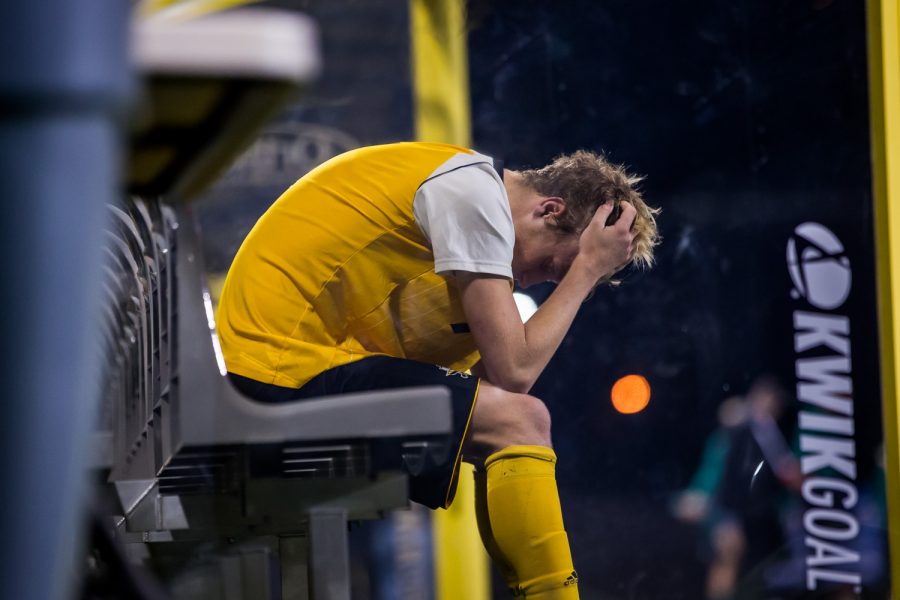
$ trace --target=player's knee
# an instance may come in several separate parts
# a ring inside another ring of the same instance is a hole
[[[525,416],[534,432],[543,441],[549,445],[551,434],[552,420],[549,410],[543,401],[533,396],[524,395]]]
[[[490,385],[483,385],[479,393],[479,398],[475,408],[472,427],[465,442],[464,453],[468,461],[478,464],[489,455],[511,446],[528,445],[551,446],[551,420],[549,411],[544,403],[536,397],[524,394],[512,393]]]
[[[551,419],[550,412],[542,401],[534,396],[522,394],[509,394],[508,407],[512,422],[503,440],[504,446],[521,445],[536,445],[551,446]]]

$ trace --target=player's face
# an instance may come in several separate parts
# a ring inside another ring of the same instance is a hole
[[[518,231],[512,266],[514,277],[521,288],[548,281],[558,283],[567,272],[578,252],[578,237],[574,235],[561,235],[542,223],[536,228],[522,235]]]

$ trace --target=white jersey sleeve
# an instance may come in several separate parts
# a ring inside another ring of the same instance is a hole
[[[435,272],[439,274],[460,271],[498,275],[512,279],[512,261],[515,236],[507,194],[501,179],[493,168],[491,159],[485,156],[460,154],[446,162],[421,185],[414,198],[413,211],[417,222],[430,242],[435,258]]]

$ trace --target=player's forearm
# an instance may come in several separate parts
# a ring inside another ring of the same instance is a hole
[[[612,208],[611,204],[600,206],[579,239],[578,253],[554,292],[525,325],[515,312],[514,302],[504,281],[476,275],[460,275],[460,282],[463,305],[483,361],[482,366],[490,382],[509,391],[525,393],[532,387],[558,348],[570,327],[580,306],[598,282],[622,268],[631,258],[633,234],[630,230],[635,214],[635,208],[627,203],[622,206],[622,214],[613,226],[606,226],[605,221]]]
[[[634,216],[634,207],[624,204],[622,216],[613,226],[606,226],[605,221],[611,207],[600,207],[580,238],[579,254],[574,259],[568,271],[549,298],[524,326],[524,349],[520,353],[520,383],[530,389],[558,348],[569,329],[582,303],[599,282],[615,273],[631,259],[631,243],[634,236],[630,229]]]
[[[521,344],[514,353],[515,359],[510,380],[519,389],[511,391],[527,392],[532,387],[559,347],[571,326],[580,307],[595,286],[598,278],[576,259],[569,271],[550,296],[525,324]]]

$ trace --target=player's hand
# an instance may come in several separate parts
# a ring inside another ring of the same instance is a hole
[[[598,281],[610,277],[628,264],[632,260],[634,234],[631,229],[637,211],[630,203],[622,202],[620,215],[615,222],[607,226],[606,222],[614,207],[612,203],[601,205],[596,211],[590,222],[580,236],[579,253],[576,259],[583,264]]]

